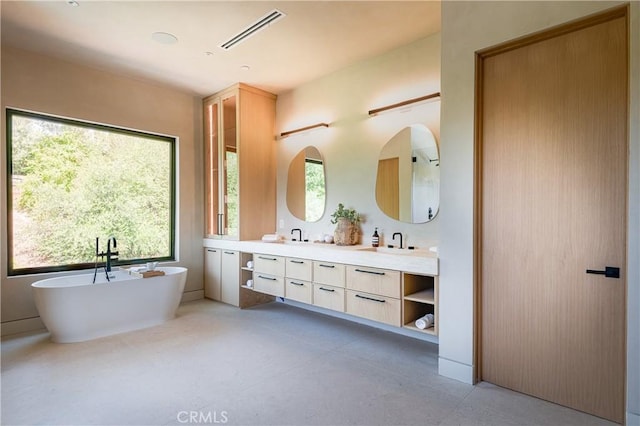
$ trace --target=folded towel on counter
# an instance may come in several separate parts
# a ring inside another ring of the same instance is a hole
[[[434,326],[434,315],[432,314],[428,314],[416,320],[415,323],[416,327],[420,329],[426,329],[431,327]]]
[[[266,234],[262,236],[262,241],[265,242],[281,242],[284,240],[283,236],[276,234]]]

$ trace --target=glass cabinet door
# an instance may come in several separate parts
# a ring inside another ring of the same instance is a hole
[[[219,210],[220,187],[219,146],[219,104],[215,102],[205,104],[204,108],[205,134],[205,167],[206,173],[205,192],[206,212],[205,210],[206,222],[206,227],[205,231],[206,235],[219,235],[222,233],[221,218]]]
[[[225,229],[224,234],[234,238],[238,236],[239,215],[238,211],[239,189],[238,159],[237,144],[237,96],[233,95],[222,100],[223,118],[224,127],[223,134],[223,150],[224,156],[223,160],[224,174],[223,190],[224,190],[223,213]]]
[[[237,95],[233,95],[214,100],[204,106],[205,133],[206,201],[206,234],[210,236],[217,235],[225,235],[231,237],[238,237],[239,213],[238,215],[239,199],[237,133]]]

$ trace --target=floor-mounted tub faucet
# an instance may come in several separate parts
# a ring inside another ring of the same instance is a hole
[[[110,278],[113,278],[109,274],[111,271],[111,261],[114,260],[118,260],[118,251],[112,252],[111,249],[111,241],[113,241],[113,249],[117,248],[117,242],[114,236],[108,239],[107,250],[106,252],[101,252],[99,248],[99,239],[100,238],[96,237],[95,267],[94,270],[93,282],[94,284],[96,279],[98,268],[99,268],[98,263],[99,259],[106,257],[106,261],[104,265],[104,269],[107,281],[110,282]],[[113,259],[112,260],[112,256],[117,256]]]
[[[112,267],[111,263],[112,259],[112,256],[116,256],[113,260],[118,260],[117,256],[118,256],[119,255],[118,251],[112,252],[111,249],[111,241],[113,241],[113,249],[117,248],[117,243],[116,238],[112,236],[108,239],[106,257],[106,271],[107,273],[111,272]]]
[[[394,241],[397,234],[400,238],[400,247],[398,248],[402,249],[403,247],[403,238],[402,233],[398,232],[397,232],[393,234],[392,239]]]

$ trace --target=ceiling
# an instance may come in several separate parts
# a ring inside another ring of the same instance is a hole
[[[77,7],[66,0],[44,1],[13,1],[1,0],[0,5],[2,43],[8,45],[137,77],[159,81],[201,96],[212,94],[237,82],[244,82],[277,94],[284,92],[361,60],[385,52],[440,31],[440,1],[103,1],[77,0]],[[278,9],[287,16],[226,51],[218,46],[273,10]],[[151,38],[154,32],[169,32],[179,40],[173,44],[162,44]]]

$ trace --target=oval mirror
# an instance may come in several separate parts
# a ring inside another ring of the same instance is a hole
[[[439,209],[439,190],[440,176],[438,147],[434,135],[425,125],[415,124],[405,128],[395,135],[382,149],[379,157],[376,184],[376,201],[380,209],[389,217],[406,223],[427,223],[435,217]]]
[[[296,218],[310,222],[318,221],[324,215],[326,197],[325,182],[325,173],[323,159],[318,149],[312,146],[308,146],[298,153],[292,160],[289,166],[287,186],[287,205],[289,210]]]

